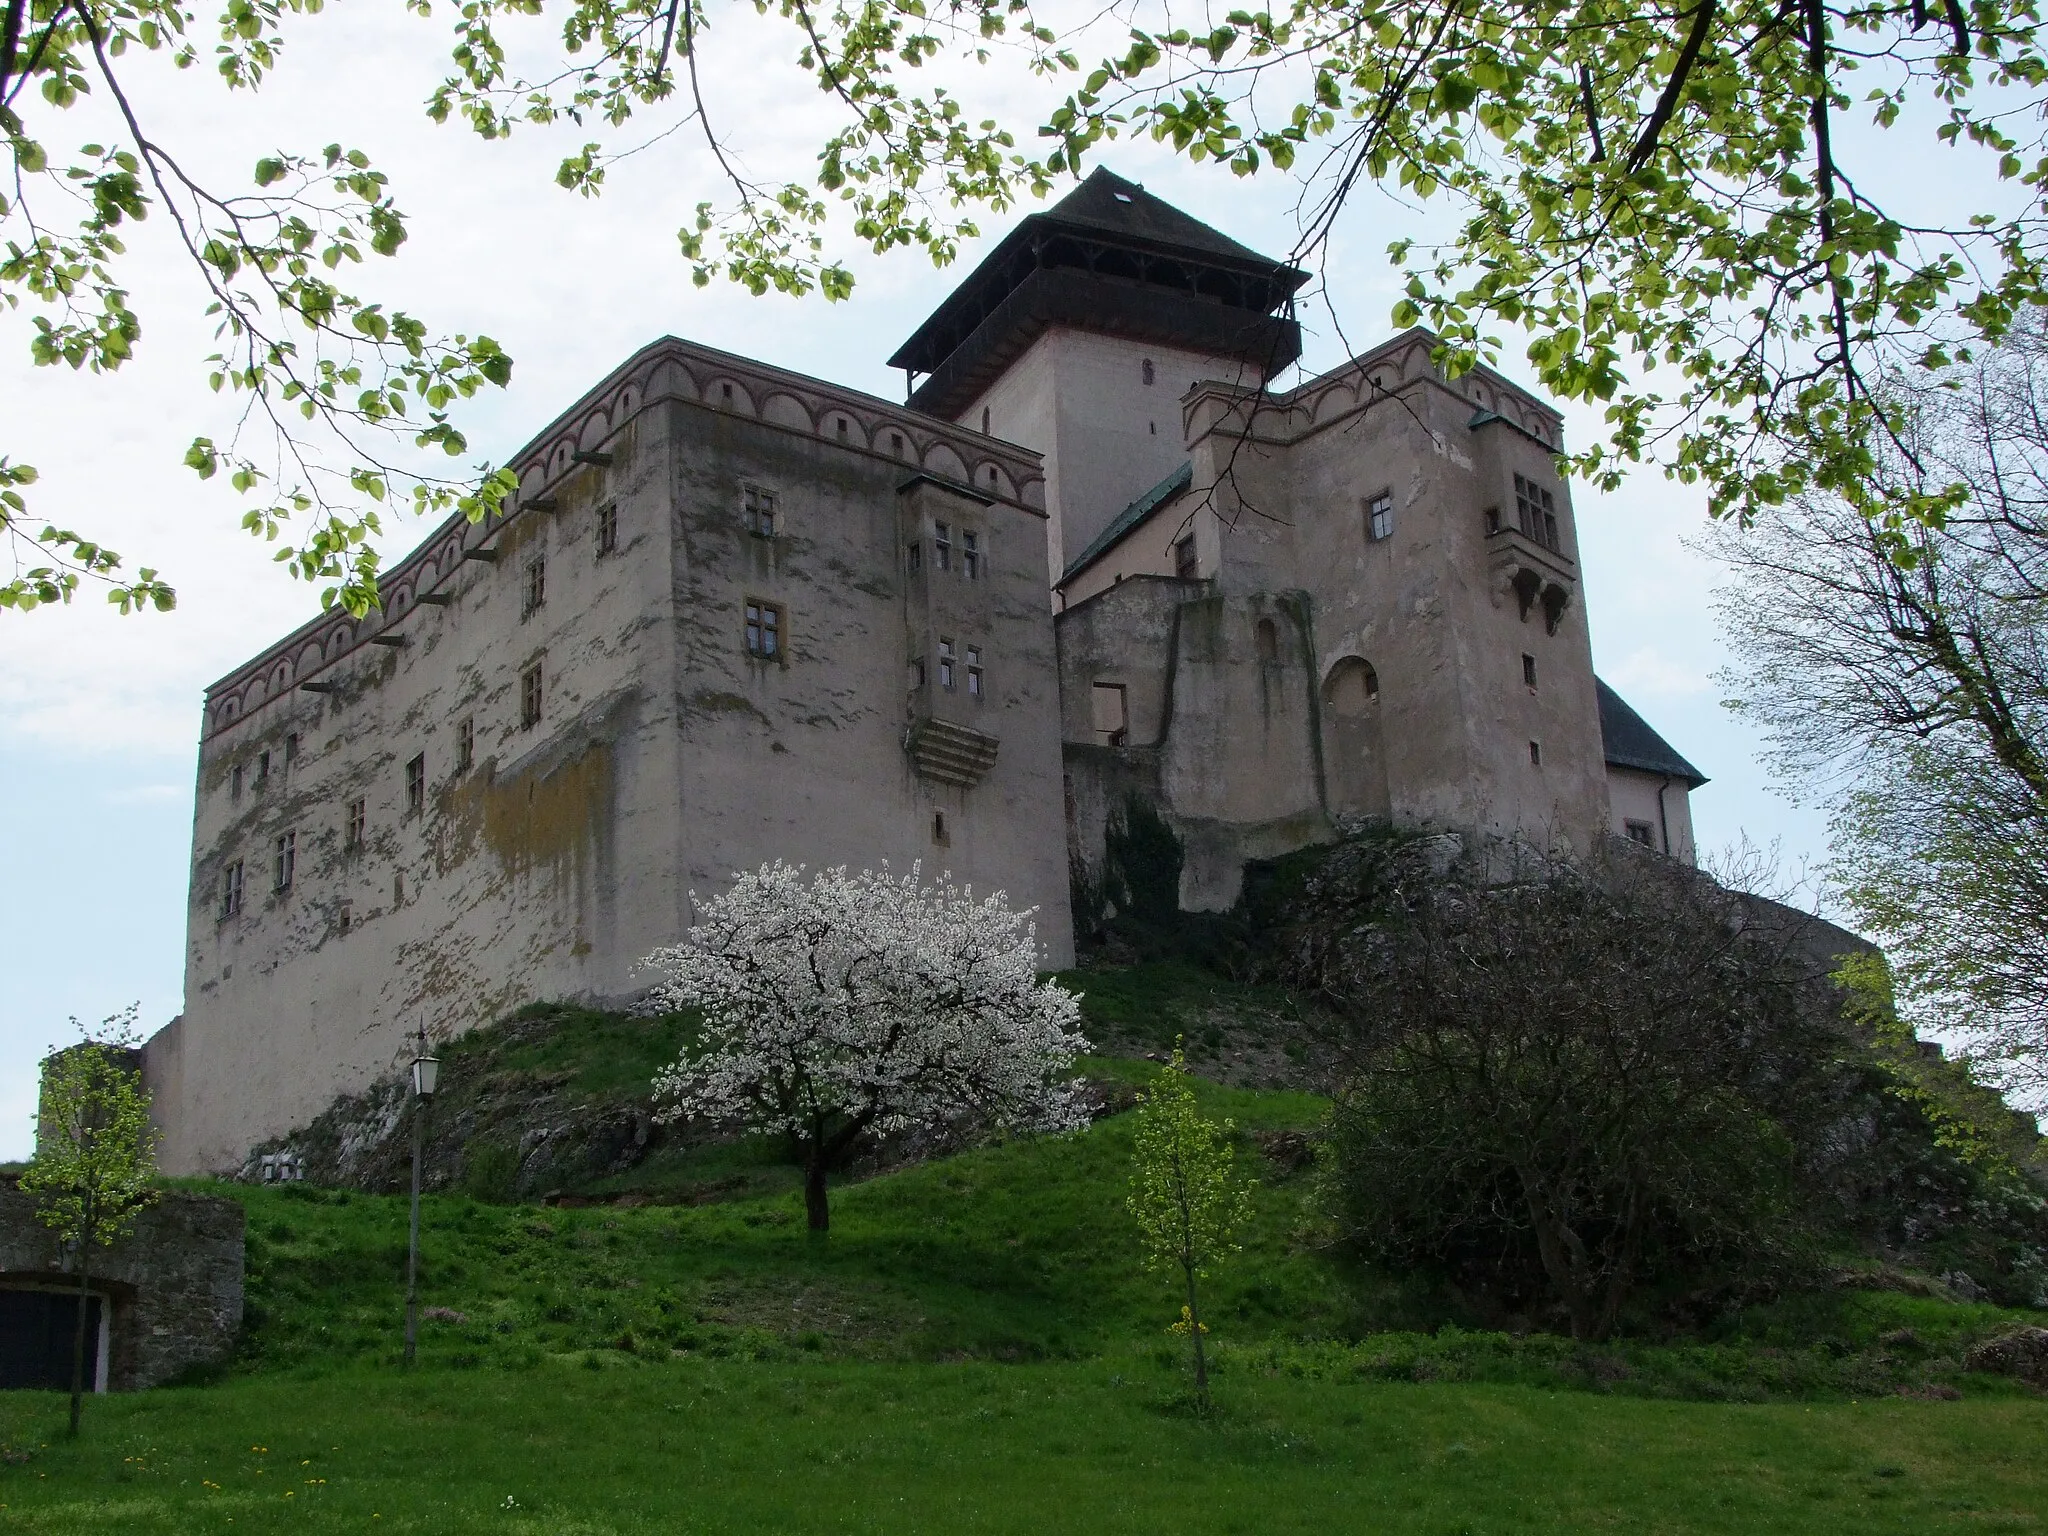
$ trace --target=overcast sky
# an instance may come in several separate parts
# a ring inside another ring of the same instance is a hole
[[[0,617],[0,802],[8,818],[0,954],[7,982],[0,1017],[0,1158],[27,1155],[36,1063],[46,1046],[70,1039],[67,1015],[96,1019],[138,1000],[146,1031],[180,1010],[186,881],[200,699],[206,685],[316,611],[318,594],[282,575],[263,546],[238,530],[236,499],[179,467],[185,444],[197,433],[225,436],[227,408],[202,387],[210,333],[160,217],[134,231],[128,279],[145,328],[135,361],[108,378],[27,366],[27,311],[0,320],[0,450],[40,466],[32,514],[82,529],[164,572],[181,594],[176,613],[119,619],[92,594],[68,610]],[[393,14],[341,8],[295,24],[285,63],[259,98],[230,98],[205,71],[140,70],[137,97],[156,134],[221,185],[235,185],[260,153],[343,140],[371,153],[410,217],[411,238],[398,261],[373,263],[360,280],[441,330],[490,333],[516,357],[515,382],[462,417],[477,456],[500,462],[632,350],[667,332],[897,399],[902,385],[884,360],[980,253],[944,274],[913,254],[859,263],[856,296],[841,305],[692,287],[674,236],[700,198],[716,195],[695,140],[681,133],[614,167],[604,197],[586,202],[553,186],[553,166],[583,135],[524,132],[502,145],[426,122],[418,106],[435,83],[438,26]],[[1708,607],[1716,570],[1681,542],[1705,524],[1700,494],[1645,471],[1614,495],[1575,491],[1596,666],[1712,783],[1693,798],[1701,849],[1780,838],[1792,862],[1824,854],[1824,823],[1771,792],[1751,739],[1723,708],[1712,675],[1725,659]],[[737,14],[719,36],[720,65],[706,74],[715,116],[761,168],[802,172],[820,136],[814,98],[777,63],[789,41],[773,24]],[[1283,255],[1295,241],[1291,188],[1271,176],[1243,182],[1141,145],[1112,145],[1100,160],[1252,247]],[[1394,291],[1383,256],[1387,240],[1419,228],[1414,212],[1371,193],[1355,206],[1321,268],[1346,333],[1363,346],[1385,334]],[[1343,359],[1329,314],[1308,311],[1305,367],[1319,372]],[[90,111],[41,132],[55,144],[94,134]],[[1591,413],[1568,411],[1568,432],[1581,442],[1599,426]],[[390,544],[409,548],[423,530],[402,522]]]

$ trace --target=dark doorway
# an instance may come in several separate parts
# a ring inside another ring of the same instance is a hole
[[[72,1382],[72,1362],[78,1301],[76,1293],[36,1290],[0,1290],[0,1390],[29,1388],[68,1391]],[[101,1319],[101,1297],[87,1296],[85,1383],[88,1391],[97,1382]]]

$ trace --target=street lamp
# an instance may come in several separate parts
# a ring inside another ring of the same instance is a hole
[[[423,1123],[437,1085],[439,1062],[428,1050],[422,1024],[416,1038],[416,1055],[411,1064],[412,1085],[416,1103],[412,1121],[412,1175],[404,1350],[404,1364],[409,1369],[415,1362],[417,1325],[417,1282],[423,1142]]]

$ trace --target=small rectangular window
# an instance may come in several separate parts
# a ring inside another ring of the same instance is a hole
[[[523,671],[521,682],[521,724],[523,729],[531,729],[538,724],[542,716],[543,700],[543,679],[542,664],[536,662]]]
[[[238,800],[242,796],[244,781],[244,766],[238,762],[232,767],[230,781],[231,799]]]
[[[1368,539],[1376,542],[1390,537],[1393,525],[1393,505],[1391,493],[1383,492],[1370,498],[1366,507]]]
[[[922,566],[922,550],[921,541],[912,541],[907,546],[906,551],[907,567],[908,573],[914,576],[920,573]]]
[[[1126,685],[1098,683],[1092,684],[1091,719],[1092,728],[1109,746],[1119,747],[1124,744],[1128,729]]]
[[[421,814],[424,809],[425,781],[425,758],[422,752],[408,761],[405,767],[407,814]]]
[[[758,486],[747,486],[744,492],[745,520],[747,531],[757,537],[771,539],[777,535],[777,498],[773,491]]]
[[[903,457],[904,445],[903,436],[899,433],[891,432],[890,439],[892,456],[899,458]]]
[[[244,868],[243,860],[236,860],[227,865],[224,871],[221,898],[221,915],[223,919],[238,916],[243,904]]]
[[[285,832],[276,837],[274,847],[273,889],[280,893],[288,891],[293,885],[295,873],[295,852],[296,832]]]
[[[1190,534],[1176,541],[1173,547],[1176,578],[1187,580],[1196,580],[1198,575],[1198,563],[1194,536]]]
[[[360,849],[364,843],[366,830],[366,801],[362,798],[355,798],[348,803],[345,847],[350,850]]]
[[[952,546],[950,525],[941,522],[934,525],[935,533],[934,547],[935,551],[934,565],[936,570],[947,571],[951,569],[951,560]]]
[[[347,934],[351,929],[353,925],[352,902],[344,900],[339,905],[337,924],[340,933]]]
[[[978,648],[970,646],[965,649],[964,657],[966,676],[966,689],[969,695],[977,698],[982,696],[984,684],[981,654]]]
[[[912,690],[922,689],[926,685],[927,677],[926,663],[923,658],[916,658],[910,661],[908,669],[909,685]]]
[[[1522,657],[1522,669],[1525,686],[1532,691],[1537,688],[1537,668],[1535,656],[1525,653]]]
[[[1646,847],[1655,848],[1655,830],[1650,822],[1631,819],[1624,822],[1625,836],[1631,841]]]
[[[955,685],[955,653],[953,641],[942,637],[938,643],[938,676],[939,684],[942,689],[951,690]]]
[[[255,778],[256,787],[261,788],[265,786],[270,775],[272,758],[270,751],[264,750],[257,755]]]
[[[596,516],[596,553],[600,556],[614,552],[617,546],[617,508],[615,502],[607,501],[598,508]]]
[[[474,725],[472,717],[464,717],[457,726],[456,769],[457,773],[470,771],[474,763]]]
[[[300,754],[300,737],[298,733],[294,732],[286,734],[284,749],[284,761],[288,765],[296,761]]]
[[[934,813],[933,828],[933,843],[940,846],[947,846],[950,842],[945,813],[941,810]]]
[[[1541,748],[1539,742],[1532,740],[1528,743],[1529,759],[1532,766],[1541,766]]]
[[[778,659],[782,649],[783,613],[779,606],[750,599],[745,605],[745,647],[749,654],[762,659]]]
[[[1501,528],[1501,513],[1499,507],[1487,507],[1483,513],[1485,532],[1489,535],[1499,532]]]
[[[526,565],[522,617],[528,617],[544,605],[546,598],[546,567],[544,554],[538,554]]]
[[[967,579],[971,581],[980,579],[981,555],[977,531],[963,529],[961,534],[963,571]]]

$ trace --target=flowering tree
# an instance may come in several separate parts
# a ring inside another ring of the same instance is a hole
[[[667,977],[653,995],[660,1005],[701,1010],[705,1025],[701,1044],[655,1081],[669,1119],[692,1116],[741,1121],[754,1133],[784,1135],[805,1173],[808,1226],[819,1233],[830,1227],[826,1180],[872,1138],[905,1129],[964,1123],[1023,1131],[1060,1131],[1084,1124],[1086,1112],[1062,1074],[1087,1044],[1078,1031],[1076,995],[1037,976],[1037,946],[1029,912],[1012,912],[1001,893],[980,900],[946,880],[924,885],[916,866],[905,876],[837,868],[815,874],[779,861],[738,877],[729,892],[699,904],[700,920],[681,944],[654,953],[644,964]]]
[[[50,1054],[44,1065],[35,1157],[20,1179],[20,1189],[35,1199],[37,1216],[76,1257],[78,1297],[74,1334],[69,1434],[78,1434],[82,1401],[90,1258],[93,1249],[110,1245],[129,1232],[138,1213],[155,1200],[155,1133],[148,1120],[149,1097],[129,1056],[137,1040],[134,1025],[136,1006],[106,1020],[97,1035],[86,1030],[84,1043]]]
[[[1208,1387],[1198,1282],[1215,1262],[1238,1248],[1233,1233],[1249,1218],[1251,1183],[1239,1179],[1234,1170],[1233,1122],[1208,1120],[1199,1110],[1180,1045],[1138,1101],[1130,1210],[1138,1225],[1150,1268],[1181,1272],[1187,1298],[1173,1331],[1190,1337],[1197,1399],[1207,1407]]]

